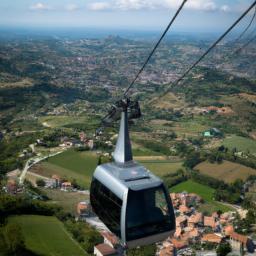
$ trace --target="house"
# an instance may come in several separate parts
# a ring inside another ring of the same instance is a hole
[[[220,244],[223,238],[221,236],[214,233],[210,233],[208,234],[204,234],[201,240],[203,242],[208,242],[218,244]]]
[[[17,192],[18,187],[16,181],[13,179],[9,179],[7,182],[6,188],[8,193],[12,194],[16,194]]]
[[[185,248],[188,246],[188,241],[183,240],[179,240],[174,238],[172,239],[171,240],[172,243],[174,248],[178,250]]]
[[[180,204],[178,211],[179,209],[179,212],[183,214],[187,214],[191,213],[192,210],[188,207],[186,205],[182,204],[181,206]]]
[[[54,187],[57,188],[61,186],[61,180],[59,176],[54,174],[53,176],[52,174],[52,178],[54,181],[55,182]]]
[[[72,190],[72,186],[71,182],[63,182],[61,185],[61,189],[65,191]]]
[[[119,239],[112,233],[107,231],[103,231],[102,233],[101,231],[101,234],[104,239],[104,243],[109,245],[110,247],[115,248],[119,243]]]
[[[208,216],[204,216],[204,226],[209,227],[210,227],[214,230],[217,226],[217,223],[214,217],[210,216],[210,217]]]
[[[159,256],[174,256],[176,255],[176,251],[173,245],[173,244],[170,243],[168,246],[164,246],[164,247],[160,249],[159,254]]]
[[[118,255],[116,250],[107,244],[103,243],[101,244],[97,244],[99,245],[94,246],[94,255],[99,256],[116,256]]]
[[[176,218],[176,227],[179,227],[184,228],[186,226],[187,222],[187,217],[185,216],[179,216],[177,217]]]
[[[239,234],[235,232],[231,232],[230,237],[230,243],[233,250],[241,251],[240,250],[242,249],[248,251],[249,253],[253,253],[255,250],[255,246],[252,240],[248,237],[244,235]]]
[[[79,202],[77,205],[77,214],[78,214],[80,219],[84,219],[84,218],[89,216],[90,214],[90,207],[89,203],[85,202]]]
[[[223,137],[223,133],[218,129],[216,128],[210,128],[210,129],[203,132],[203,136],[206,137]]]
[[[234,232],[234,227],[231,225],[227,225],[229,226],[224,227],[223,232],[225,236],[230,236],[230,234]]]
[[[203,220],[203,216],[202,213],[198,212],[194,213],[196,214],[191,215],[188,219],[188,226],[190,227],[194,227],[199,225],[202,224]]]

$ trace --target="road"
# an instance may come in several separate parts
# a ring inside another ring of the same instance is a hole
[[[53,153],[44,157],[37,157],[28,159],[28,160],[25,165],[24,169],[23,169],[19,178],[19,183],[21,186],[24,182],[27,172],[29,169],[30,168],[34,165],[48,158],[59,154],[63,152],[64,151],[59,151],[55,153]]]

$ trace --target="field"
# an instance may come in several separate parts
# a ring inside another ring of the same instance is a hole
[[[50,177],[54,174],[56,174],[63,178],[66,178],[72,181],[72,179],[76,179],[77,183],[86,188],[89,188],[90,182],[94,171],[97,165],[98,158],[95,152],[77,152],[72,149],[64,152],[60,154],[50,158],[33,167],[30,171],[46,177]],[[136,160],[147,167],[150,170],[157,175],[162,176],[166,174],[174,172],[181,168],[182,168],[182,162],[179,160],[166,160],[164,156],[152,156],[143,157],[139,156]]]
[[[98,157],[97,159],[96,153],[92,152],[78,152],[71,149],[64,152],[60,154],[50,158],[46,161],[44,161],[40,164],[35,167],[30,171],[32,171],[39,174],[43,176],[50,177],[55,173],[61,177],[65,177],[68,179],[76,179],[77,183],[87,188],[89,187],[92,175],[97,165]]]
[[[231,150],[234,148],[236,148],[238,152],[239,151],[247,152],[248,151],[253,154],[256,154],[256,141],[251,139],[242,137],[240,136],[233,135],[224,139],[223,144],[224,146],[229,148]]]
[[[42,188],[41,190],[52,200],[48,202],[50,203],[60,205],[62,208],[63,206],[64,211],[70,213],[74,215],[76,214],[76,208],[78,203],[89,199],[89,197],[88,195],[75,192],[67,192],[55,189],[46,189]]]
[[[177,170],[182,168],[182,166],[183,162],[178,161],[178,162],[163,160],[149,160],[145,161],[140,161],[141,165],[142,164],[148,169],[157,175],[161,176],[165,176],[164,175],[176,172]]]
[[[256,175],[256,170],[237,163],[229,162],[231,161],[224,161],[220,164],[215,163],[213,164],[206,161],[197,165],[194,169],[199,170],[202,174],[211,176],[212,177],[221,180],[225,181],[223,182],[231,183],[238,179],[246,180],[247,177],[251,175]]]
[[[189,193],[195,193],[202,197],[203,198],[205,202],[200,206],[199,210],[206,212],[211,213],[215,211],[220,210],[224,212],[227,211],[232,210],[231,208],[219,202],[213,200],[214,191],[215,190],[209,187],[190,180],[187,181],[183,182],[171,188],[170,191],[176,193],[185,191]]]
[[[74,255],[78,256],[83,255],[87,255],[82,249],[71,237],[69,233],[65,230],[64,226],[57,218],[53,217],[44,216],[28,215],[24,215],[20,216],[9,217],[9,221],[16,224],[16,223],[21,226],[23,234],[24,234],[26,247],[30,250],[40,255],[63,256],[67,256]]]

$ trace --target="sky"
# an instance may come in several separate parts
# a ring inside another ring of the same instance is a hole
[[[0,27],[24,27],[53,28],[60,27],[64,28],[81,27],[105,29],[114,29],[151,30],[163,30],[171,18],[182,1],[180,0],[98,0],[94,1],[90,0],[0,0]],[[225,30],[254,0],[188,0],[183,10],[175,22],[173,29],[175,31],[192,32],[190,31],[203,32],[215,32]],[[248,21],[253,12],[252,10],[244,21],[244,25]],[[241,30],[243,25],[241,24]]]

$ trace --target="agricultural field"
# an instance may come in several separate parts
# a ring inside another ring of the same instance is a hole
[[[214,189],[213,189],[209,187],[198,183],[191,180],[188,180],[170,188],[170,192],[178,193],[181,192],[185,191],[189,193],[195,193],[202,197],[205,202],[199,207],[199,210],[205,212],[211,213],[215,211],[220,210],[224,212],[232,210],[231,208],[221,203],[216,201],[213,199],[214,193]]]
[[[201,163],[194,167],[195,170],[199,170],[202,174],[210,176],[217,179],[222,180],[227,183],[231,183],[238,179],[245,180],[251,175],[256,175],[256,170],[237,163],[235,163],[228,161],[223,161],[223,162],[219,164],[215,163],[213,164],[206,161]]]
[[[74,255],[78,256],[83,255],[87,255],[83,249],[72,239],[70,234],[66,231],[63,224],[55,217],[44,216],[30,215],[22,215],[8,218],[9,222],[17,224],[21,226],[22,232],[25,238],[25,244],[28,249],[35,253],[39,255],[66,256]]]
[[[42,188],[39,190],[41,190],[51,199],[49,202],[50,204],[54,204],[59,205],[63,208],[64,211],[69,213],[73,215],[75,215],[77,214],[76,209],[78,203],[82,201],[85,201],[89,199],[89,196],[86,194],[79,193],[75,192],[67,192],[55,189],[48,189]]]
[[[175,162],[176,161],[160,160],[145,160],[139,162],[144,165],[144,166],[155,174],[159,176],[163,176],[169,174],[174,173],[178,170],[183,168],[183,162],[179,161]]]
[[[239,136],[235,135],[232,135],[224,139],[223,144],[224,146],[229,148],[231,150],[234,148],[238,149],[236,150],[239,151],[248,152],[248,151],[253,154],[256,154],[256,141],[252,139]]]
[[[50,177],[54,174],[61,176],[60,177],[69,179],[72,181],[74,178],[78,184],[86,188],[89,188],[90,183],[92,175],[97,165],[98,158],[95,152],[78,152],[72,149],[64,152],[60,154],[50,158],[37,165],[31,169],[31,171],[46,177]]]

